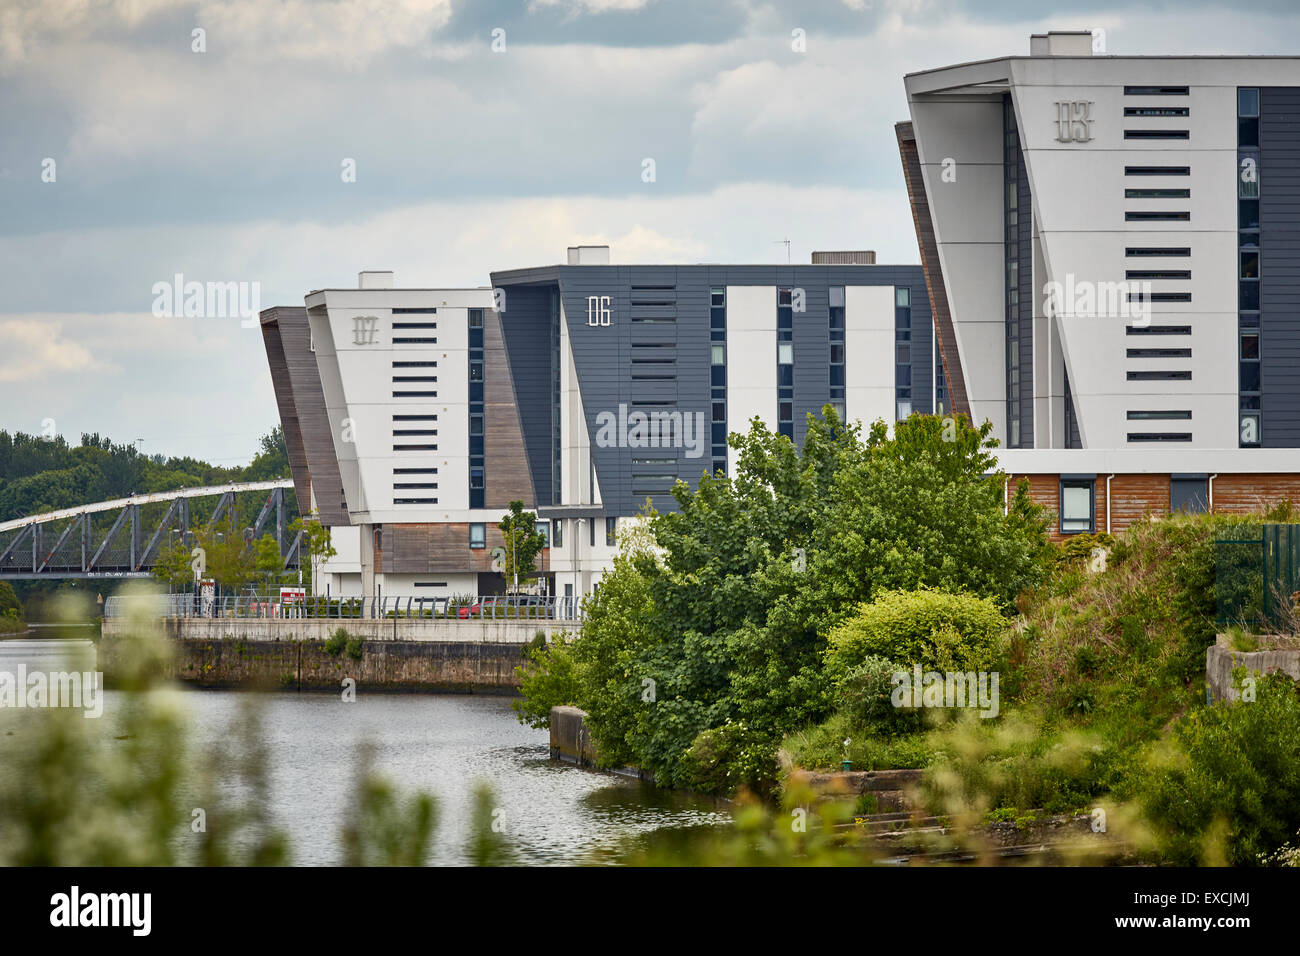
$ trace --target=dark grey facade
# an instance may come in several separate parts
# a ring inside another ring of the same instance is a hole
[[[850,286],[896,286],[908,289],[909,307],[896,309],[896,346],[906,343],[906,363],[896,364],[896,393],[907,394],[913,412],[931,413],[936,361],[929,300],[920,266],[727,266],[560,266],[493,273],[493,287],[503,291],[501,323],[539,506],[560,504],[554,416],[558,353],[553,322],[562,301],[587,420],[593,465],[606,514],[634,515],[648,496],[660,510],[676,507],[669,493],[674,478],[696,486],[702,474],[715,470],[717,439],[713,426],[718,371],[711,365],[711,346],[718,341],[711,290],[750,285],[804,290],[804,310],[793,315],[791,324],[793,441],[802,445],[808,414],[818,414],[831,399],[831,289]],[[598,413],[621,408],[631,411],[669,410],[704,416],[703,455],[691,458],[683,448],[600,447]],[[607,295],[614,320],[609,326],[588,326],[588,302]],[[747,430],[748,425],[728,414],[719,432]],[[744,376],[747,370],[727,364],[722,377]],[[851,385],[855,358],[849,355],[845,368]]]
[[[1258,162],[1258,306],[1261,409],[1261,444],[1266,447],[1300,448],[1300,306],[1300,87],[1274,87],[1259,89]]]

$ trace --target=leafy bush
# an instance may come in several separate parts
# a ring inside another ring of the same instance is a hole
[[[339,628],[334,631],[324,643],[324,650],[331,657],[337,657],[342,653],[348,642],[349,636],[345,629]]]
[[[908,665],[917,664],[925,668],[956,671],[989,669],[995,659],[998,640],[1009,624],[993,600],[966,594],[924,590],[885,592],[830,633],[826,661],[827,675],[841,686],[851,671],[871,657],[880,656]]]
[[[0,617],[9,617],[15,620],[21,620],[23,616],[23,606],[12,586],[8,581],[0,581]]]
[[[914,731],[921,728],[921,715],[917,710],[897,708],[892,702],[893,676],[901,668],[887,658],[870,654],[860,663],[849,671],[839,685],[839,697],[842,709],[854,723],[877,732],[894,733]]]
[[[363,648],[363,640],[359,637],[350,637],[346,642],[345,648],[347,656],[353,660],[362,660],[364,651]]]
[[[551,707],[575,705],[579,691],[572,648],[564,634],[557,634],[555,640],[548,646],[544,634],[540,632],[524,650],[524,664],[516,667],[515,672],[521,683],[521,697],[511,702],[511,706],[520,721],[532,727],[545,729],[549,727]]]
[[[1258,679],[1255,702],[1222,702],[1190,712],[1174,726],[1174,753],[1156,761],[1133,784],[1158,835],[1163,860],[1181,865],[1226,861],[1236,865],[1253,864],[1282,850],[1300,827],[1300,697],[1296,683],[1283,673]]]
[[[759,792],[770,791],[775,782],[777,768],[772,749],[764,739],[751,733],[744,724],[729,722],[720,727],[704,730],[695,739],[682,757],[684,781],[690,788],[704,793],[729,794],[742,787]]]

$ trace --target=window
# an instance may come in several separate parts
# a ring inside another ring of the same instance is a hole
[[[909,400],[901,400],[897,402],[896,412],[898,420],[903,420],[909,417],[912,412],[912,402]]]
[[[1128,371],[1126,375],[1127,381],[1172,381],[1176,380],[1189,381],[1193,378],[1190,370],[1188,371]]]
[[[484,415],[481,413],[475,413],[470,415],[470,435],[475,436],[480,436],[484,434]]]
[[[483,326],[484,314],[484,309],[469,309],[468,322],[470,328],[479,328]]]
[[[1185,211],[1125,211],[1125,221],[1190,221],[1190,213]]]
[[[484,363],[481,361],[471,361],[470,366],[470,382],[484,382]]]
[[[1260,96],[1258,88],[1238,88],[1238,147],[1257,147],[1259,143],[1259,132]]]
[[[1191,302],[1191,293],[1161,292],[1144,293],[1140,292],[1136,293],[1129,292],[1127,296],[1127,301],[1134,302],[1138,301],[1161,302]]]
[[[1185,476],[1175,475],[1171,477],[1170,511],[1182,511],[1190,513],[1202,513],[1208,510],[1208,476]]]
[[[834,308],[845,308],[845,288],[842,286],[832,286],[828,288],[829,300],[829,307]]]
[[[777,291],[779,307],[792,307],[792,288],[779,288]]]
[[[1159,358],[1191,358],[1191,348],[1128,348],[1126,352],[1127,357],[1144,359]]]
[[[1186,188],[1126,188],[1125,193],[1125,198],[1134,199],[1190,198],[1190,189]]]
[[[1192,277],[1190,270],[1126,270],[1126,280],[1188,280]]]
[[[552,529],[553,537],[551,547],[558,549],[562,547],[563,539],[563,519],[557,519],[553,522]]]
[[[1190,420],[1192,416],[1191,410],[1128,410],[1127,415],[1127,420]]]
[[[392,309],[392,314],[396,315],[403,314],[436,314],[437,309],[432,307],[420,307],[416,308],[406,307],[407,308],[399,307]]]
[[[470,468],[470,489],[483,489],[485,486],[485,477],[484,468],[480,466],[475,466]]]
[[[712,404],[712,422],[726,422],[726,409],[725,402],[715,400]]]
[[[784,365],[793,365],[793,347],[792,342],[778,342],[778,363]]]
[[[485,548],[486,542],[486,525],[483,523],[471,523],[469,526],[469,544],[471,549],[481,549]]]
[[[720,308],[725,306],[725,288],[721,287],[712,287],[710,293],[710,304],[712,308]]]
[[[606,517],[605,522],[605,542],[607,547],[614,547],[616,544],[616,533],[617,519],[614,517]]]
[[[1260,356],[1259,345],[1259,336],[1258,332],[1252,332],[1248,333],[1242,333],[1240,337],[1241,346],[1240,351],[1240,358],[1243,360],[1258,360]]]
[[[1125,166],[1125,176],[1190,176],[1190,166]]]
[[[1125,107],[1122,115],[1128,117],[1189,117],[1189,107]]]
[[[1126,335],[1190,335],[1192,330],[1190,325],[1151,325],[1147,326],[1126,326]]]
[[[1173,433],[1164,432],[1158,433],[1128,433],[1127,441],[1135,443],[1192,442],[1192,434],[1187,432]]]
[[[1094,507],[1095,479],[1070,479],[1062,478],[1060,485],[1060,533],[1065,534],[1090,533],[1095,532],[1095,511]]]
[[[1124,86],[1124,95],[1154,96],[1159,95],[1189,95],[1189,86],[1142,86]]]
[[[897,287],[895,291],[896,293],[896,307],[910,307],[910,288],[906,287]]]
[[[550,537],[550,525],[548,521],[540,520],[535,523],[535,531],[543,536],[544,540],[543,547],[549,547]]]
[[[1191,253],[1190,247],[1126,247],[1126,257],[1190,257]]]
[[[711,343],[711,365],[716,366],[721,366],[725,365],[725,345],[722,343]]]
[[[1130,129],[1125,129],[1124,134],[1124,139],[1168,139],[1185,140],[1189,139],[1189,131],[1185,130]]]

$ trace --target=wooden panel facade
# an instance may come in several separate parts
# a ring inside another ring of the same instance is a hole
[[[937,249],[937,243],[912,125],[909,121],[896,123],[896,135],[917,238],[922,267],[926,282],[949,399],[952,411],[969,416],[970,412],[963,371],[957,349],[953,324]]]
[[[486,547],[473,549],[469,545],[469,524],[465,522],[389,524],[384,525],[374,556],[375,573],[493,572],[492,550],[505,544],[504,536],[494,523],[486,523]],[[536,561],[536,570],[544,572],[549,570],[549,547],[541,552]]]
[[[494,310],[484,310],[484,397],[485,507],[507,509],[511,500],[520,500],[529,508],[535,506],[535,496],[516,398],[504,343],[499,314]]]
[[[1243,513],[1266,510],[1283,500],[1289,500],[1300,506],[1300,474],[1220,474],[1213,483],[1214,510],[1232,513]]]
[[[1265,511],[1285,499],[1300,504],[1300,474],[1219,474],[1214,480],[1212,489],[1213,511],[1217,513],[1248,513]],[[1118,533],[1136,523],[1171,512],[1171,474],[1117,474],[1110,480],[1110,533]],[[1052,474],[1012,475],[1012,491],[1021,477],[1030,482],[1029,494],[1031,498],[1057,516],[1050,528],[1054,541],[1066,538],[1059,531],[1059,475]],[[1097,475],[1095,487],[1095,525],[1099,533],[1107,529],[1107,504],[1106,475]]]

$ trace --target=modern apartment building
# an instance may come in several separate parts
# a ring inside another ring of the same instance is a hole
[[[734,470],[727,432],[745,431],[753,418],[801,443],[807,418],[829,403],[850,419],[869,423],[947,408],[947,393],[921,267],[877,265],[870,253],[816,253],[813,265],[610,265],[608,247],[574,247],[563,265],[495,272],[490,287],[457,290],[393,288],[392,273],[361,273],[359,288],[312,291],[301,308],[274,308],[262,313],[262,326],[298,494],[332,527],[338,556],[323,571],[331,593],[441,596],[497,593],[506,586],[492,552],[504,542],[496,525],[512,499],[536,511],[549,543],[539,563],[539,588],[559,597],[589,594],[613,558],[619,526],[641,514],[647,500],[660,510],[676,507],[669,491],[678,478],[695,487],[703,474]]]
[[[1120,529],[1145,514],[1179,508],[1245,510],[1300,493],[1300,100],[1300,59],[1289,57],[1125,57],[1094,55],[1091,33],[1051,33],[1031,38],[1030,56],[1010,56],[910,74],[905,79],[911,118],[896,129],[953,407],[994,425],[1006,471],[1029,478],[1035,496],[1058,514],[1058,534]]]

